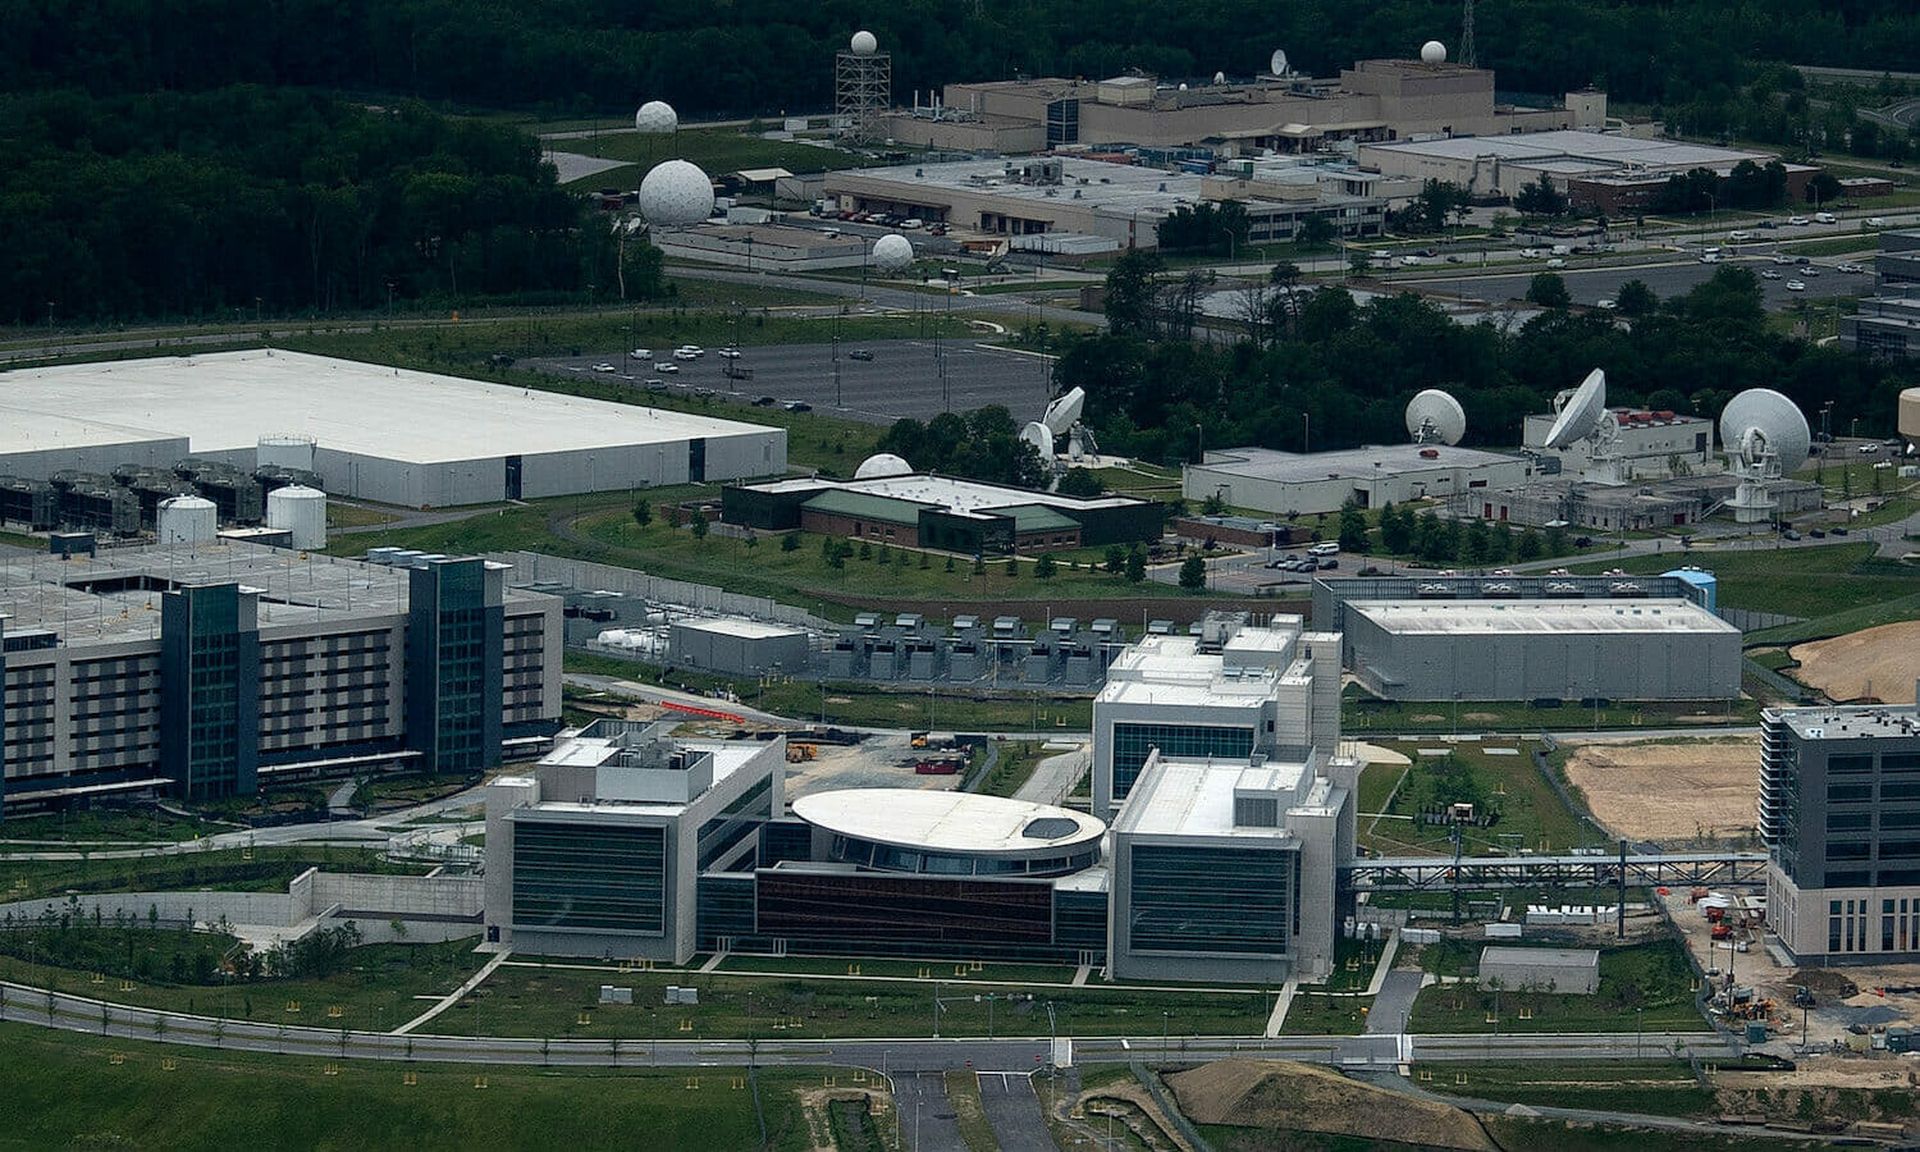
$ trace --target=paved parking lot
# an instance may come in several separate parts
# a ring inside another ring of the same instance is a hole
[[[1048,401],[1048,363],[1041,356],[971,340],[915,340],[840,342],[837,388],[832,344],[750,346],[736,363],[754,374],[751,379],[733,380],[723,373],[725,362],[713,349],[698,360],[675,362],[678,373],[656,373],[653,361],[669,362],[670,349],[652,349],[654,360],[639,362],[613,351],[591,356],[529,360],[531,368],[563,374],[590,373],[596,363],[614,365],[613,377],[632,380],[637,389],[653,378],[679,393],[703,389],[747,400],[769,395],[779,401],[805,401],[819,411],[869,423],[888,424],[905,416],[925,420],[945,410],[965,412],[993,404],[1004,405],[1020,423],[1038,418]],[[871,352],[872,359],[853,359],[853,352]]]
[[[1057,1152],[1057,1147],[1047,1127],[1042,1107],[1032,1077],[1016,1072],[983,1072],[977,1074],[983,1108],[1001,1152]]]

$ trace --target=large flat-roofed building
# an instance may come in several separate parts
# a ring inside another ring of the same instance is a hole
[[[1312,748],[1330,756],[1339,736],[1340,638],[1336,633],[1303,632],[1299,616],[1275,616],[1263,627],[1248,626],[1242,619],[1213,615],[1202,622],[1199,636],[1149,635],[1121,653],[1108,665],[1108,679],[1093,705],[1092,809],[1106,820],[1126,801],[1154,749],[1171,758],[1216,758],[1243,761],[1255,754],[1281,756]]]
[[[1548,448],[1545,443],[1557,417],[1556,413],[1530,414],[1523,421],[1523,445],[1528,451],[1559,460],[1561,476],[1600,483],[1625,484],[1640,480],[1719,471],[1719,465],[1714,455],[1714,421],[1665,410],[1658,411],[1615,409],[1617,432],[1604,450],[1597,455],[1595,442],[1583,438],[1564,448]]]
[[[1333,971],[1339,864],[1352,858],[1354,827],[1352,779],[1332,772],[1316,753],[1302,748],[1276,757],[1165,758],[1157,749],[1151,754],[1114,825],[1109,955],[1112,974],[1122,980],[1189,979],[1278,984],[1289,979],[1320,981]]]
[[[763,826],[782,815],[785,739],[712,741],[673,739],[671,725],[599,719],[522,774],[497,777],[487,788],[487,938],[523,951],[551,955],[637,958],[682,965],[697,951],[697,887],[702,872],[755,866]]]
[[[1713,172],[1724,182],[1743,161],[1761,167],[1779,161],[1776,154],[1682,142],[1644,139],[1589,130],[1559,130],[1517,136],[1464,133],[1430,139],[1362,143],[1358,149],[1358,161],[1385,174],[1420,180],[1434,179],[1459,185],[1472,196],[1510,198],[1544,177],[1578,208],[1591,208],[1610,216],[1650,207],[1672,178],[1700,168]],[[1801,200],[1817,167],[1786,163],[1785,176],[1789,198]]]
[[[776,671],[795,673],[807,670],[811,648],[808,632],[804,629],[741,618],[694,618],[673,620],[668,633],[668,658],[673,664],[691,669],[728,674],[756,676]]]
[[[1056,77],[948,84],[937,101],[891,115],[886,133],[898,142],[930,147],[1013,152],[1065,146],[1129,144],[1158,149],[1203,148],[1222,155],[1323,150],[1345,142],[1390,139],[1429,133],[1502,135],[1574,127],[1602,127],[1606,116],[1606,95],[1591,91],[1568,94],[1559,108],[1519,108],[1497,102],[1493,72],[1454,64],[1395,59],[1361,60],[1334,80],[1291,76],[1177,85],[1144,75],[1122,75],[1093,82]]]
[[[1347,604],[1352,601],[1512,602],[1519,600],[1569,601],[1635,599],[1683,599],[1711,612],[1717,612],[1717,581],[1710,571],[1683,567],[1658,576],[1556,575],[1529,573],[1498,575],[1383,574],[1370,576],[1322,576],[1315,578],[1312,595],[1312,619],[1323,629],[1343,634],[1343,659],[1351,663],[1352,651],[1345,633]]]
[[[1920,962],[1920,709],[1909,705],[1766,709],[1763,713],[1758,820],[1760,835],[1768,847],[1767,910],[1768,926],[1797,964]]]
[[[108,473],[123,463],[166,468],[186,454],[251,469],[258,463],[261,439],[292,435],[311,439],[311,469],[331,494],[414,507],[441,506],[781,474],[787,466],[785,429],[306,354],[258,350],[13,370],[0,377],[0,474],[42,481],[65,469]]]
[[[1203,461],[1183,468],[1183,495],[1190,501],[1203,501],[1217,495],[1228,505],[1266,512],[1309,514],[1337,511],[1350,501],[1369,507],[1520,484],[1533,474],[1533,464],[1524,458],[1450,446],[1406,444],[1302,454],[1255,447],[1208,451]]]
[[[1852,350],[1892,359],[1920,358],[1920,282],[1897,294],[1880,295],[1859,299],[1857,310],[1840,317],[1839,339],[1842,345]],[[1906,424],[1920,430],[1920,422],[1909,418]],[[1920,433],[1910,432],[1903,426],[1903,434],[1914,436]]]
[[[1342,634],[1351,652],[1349,670],[1366,689],[1386,699],[1424,701],[1458,700],[1730,699],[1739,693],[1741,677],[1740,630],[1687,600],[1634,598],[1617,600],[1430,600],[1346,601]]]
[[[498,766],[518,749],[542,747],[560,721],[561,600],[504,587],[505,566],[473,558],[430,557],[404,570],[223,540],[105,551],[94,557],[31,557],[0,562],[0,800],[15,810],[123,794],[161,792],[197,801],[258,792],[264,783],[399,768],[467,774]]]
[[[1247,243],[1288,242],[1305,220],[1320,216],[1349,238],[1380,234],[1387,200],[1347,193],[1345,180],[1330,179],[1287,190],[1255,183],[1214,188],[1203,175],[1066,155],[1017,160],[985,159],[842,171],[829,174],[825,189],[844,209],[887,212],[1014,238],[1048,236],[1103,238],[1109,247],[1146,248],[1157,246],[1159,225],[1174,212],[1227,196],[1239,200],[1249,220]]]
[[[861,268],[868,258],[868,242],[860,236],[830,236],[818,230],[787,227],[773,224],[726,224],[667,230],[655,233],[655,243],[666,256],[770,272],[796,272],[842,268]]]
[[[1166,511],[1160,503],[1122,495],[1085,498],[926,474],[847,481],[801,478],[729,486],[722,491],[724,521],[766,531],[802,530],[910,547],[922,547],[967,554],[1020,552],[1033,554],[1072,548],[1158,539]]]

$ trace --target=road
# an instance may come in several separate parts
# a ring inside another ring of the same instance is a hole
[[[955,1112],[946,1092],[944,1074],[938,1070],[895,1075],[891,1077],[895,1094],[895,1105],[901,1145],[907,1152],[967,1152],[967,1146],[959,1130]]]
[[[1424,973],[1417,970],[1395,969],[1386,973],[1379,992],[1369,1013],[1364,1031],[1368,1034],[1395,1034],[1404,1032],[1415,1000],[1421,989]]]
[[[1871,252],[1815,260],[1819,275],[1804,280],[1805,292],[1789,292],[1785,284],[1795,277],[1793,267],[1771,265],[1765,256],[1744,257],[1715,264],[1703,264],[1693,257],[1633,265],[1587,269],[1569,268],[1555,270],[1564,280],[1576,304],[1590,305],[1616,297],[1622,284],[1640,279],[1661,299],[1682,294],[1703,283],[1722,267],[1746,267],[1759,274],[1763,269],[1782,273],[1781,280],[1761,280],[1764,305],[1777,312],[1800,300],[1818,300],[1869,293],[1873,287],[1872,275],[1837,273],[1834,265],[1850,260],[1857,262],[1871,260]],[[1416,286],[1440,296],[1460,295],[1495,303],[1523,299],[1534,275],[1549,270],[1541,265],[1518,271],[1476,276],[1463,269],[1459,274],[1395,279],[1395,287]]]
[[[976,1078],[984,1110],[1000,1152],[1057,1152],[1058,1147],[1047,1126],[1044,1112],[1031,1073],[1009,1072],[979,1072]]]
[[[649,349],[653,357],[643,362],[614,351],[590,356],[526,360],[524,365],[555,374],[590,374],[594,363],[614,363],[619,371],[599,378],[630,381],[638,391],[648,379],[661,380],[660,390],[683,395],[702,391],[738,402],[764,396],[806,402],[823,413],[883,426],[905,417],[926,420],[943,411],[964,412],[994,404],[1005,406],[1020,423],[1039,418],[1050,397],[1049,357],[970,340],[840,341],[837,386],[833,343],[747,346],[738,363],[754,372],[751,380],[733,380],[722,374],[725,361],[713,353],[694,361],[671,361],[669,348]],[[677,373],[660,373],[653,368],[656,361],[674,363]],[[871,360],[852,359],[854,350],[871,353]]]

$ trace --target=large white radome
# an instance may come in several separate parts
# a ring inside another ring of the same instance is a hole
[[[637,111],[635,117],[635,127],[642,134],[664,134],[674,132],[677,128],[677,114],[671,106],[662,101],[655,100],[644,103]]]
[[[681,226],[699,223],[709,218],[714,210],[714,197],[711,180],[704,171],[690,162],[675,159],[662,162],[647,173],[641,184],[639,199],[640,213],[650,224],[658,226]]]
[[[910,475],[914,472],[908,461],[898,455],[887,453],[879,453],[867,458],[856,468],[855,480],[875,479]]]
[[[913,263],[915,257],[911,242],[905,237],[896,233],[891,233],[881,237],[874,243],[871,253],[871,263],[878,270],[885,273],[895,273],[903,271]]]
[[[870,31],[860,30],[853,35],[850,41],[850,49],[855,55],[864,56],[871,56],[876,53],[878,46],[877,39]]]
[[[1447,58],[1447,50],[1442,42],[1435,40],[1430,40],[1423,45],[1420,51],[1420,57],[1423,63],[1434,65],[1445,63]]]

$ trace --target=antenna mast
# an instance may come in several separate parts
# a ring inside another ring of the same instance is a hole
[[[1476,67],[1476,56],[1474,32],[1474,8],[1475,0],[1463,0],[1463,22],[1459,57],[1462,65],[1468,67]]]

